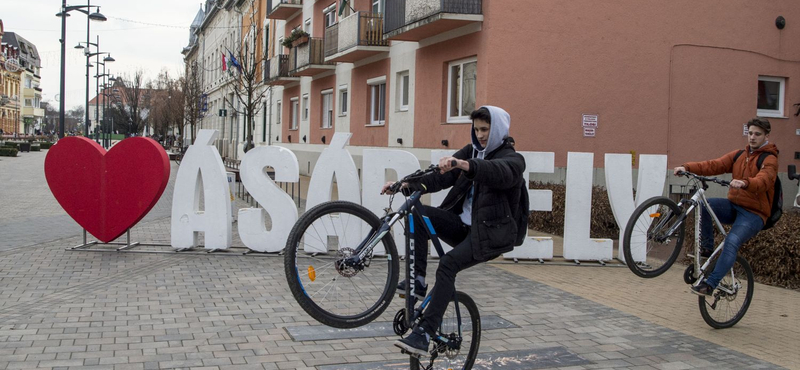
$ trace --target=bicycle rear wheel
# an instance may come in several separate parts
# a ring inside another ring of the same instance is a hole
[[[738,255],[732,269],[733,273],[729,272],[721,281],[711,297],[705,296],[699,296],[699,308],[704,321],[710,326],[717,329],[728,328],[733,326],[743,318],[752,300],[754,284],[754,280],[752,270],[745,258]],[[707,269],[706,277],[713,271],[718,259],[714,259]],[[735,292],[731,295],[719,288],[723,288]]]
[[[456,291],[456,300],[452,300],[448,306],[437,334],[447,338],[457,338],[461,336],[460,349],[449,349],[444,345],[439,345],[432,339],[434,346],[438,345],[437,350],[438,355],[430,369],[461,369],[466,370],[471,369],[475,361],[480,347],[481,331],[481,322],[478,308],[473,299],[463,292]],[[427,367],[429,358],[422,357],[420,365],[420,359],[410,356],[410,369],[417,370]],[[454,303],[457,299],[458,305],[458,311]]]
[[[301,307],[312,317],[323,324],[338,328],[353,328],[369,323],[381,314],[391,302],[396,289],[399,267],[396,248],[390,232],[386,234],[367,258],[365,265],[358,268],[340,266],[341,261],[351,256],[356,248],[381,226],[381,222],[371,211],[355,203],[340,201],[334,201],[321,204],[309,210],[299,218],[288,237],[284,258],[285,273],[291,292]],[[374,255],[381,250],[385,251],[386,257]]]
[[[675,261],[681,250],[685,232],[685,226],[681,217],[682,211],[675,202],[665,197],[655,197],[647,200],[635,209],[626,226],[622,246],[626,264],[633,273],[644,278],[651,278],[659,276],[669,269]],[[672,229],[678,222],[682,222],[671,235],[667,235],[668,230]]]

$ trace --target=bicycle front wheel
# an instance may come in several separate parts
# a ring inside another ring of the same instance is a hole
[[[421,360],[414,356],[410,357],[410,369],[415,370],[423,368],[435,369],[461,369],[466,370],[471,369],[475,361],[480,347],[481,331],[481,322],[478,308],[473,299],[465,293],[457,291],[455,295],[456,299],[450,302],[444,315],[441,325],[437,335],[457,341],[460,336],[460,348],[452,349],[431,339],[438,354],[431,367],[429,368],[429,359],[424,357]],[[454,303],[458,301],[458,310]]]
[[[645,278],[651,278],[659,276],[669,269],[675,261],[681,250],[685,233],[685,225],[682,218],[682,210],[675,202],[665,197],[655,197],[647,200],[635,209],[626,226],[622,244],[626,265],[638,276]],[[675,228],[673,233],[668,232]]]
[[[390,303],[396,288],[399,270],[396,247],[390,233],[386,234],[359,267],[345,266],[341,262],[350,257],[362,242],[373,235],[382,224],[371,211],[357,204],[343,201],[333,201],[321,204],[309,210],[300,217],[291,231],[287,241],[284,257],[285,272],[290,290],[301,307],[312,317],[323,324],[338,328],[353,328],[369,323],[381,314]]]
[[[741,256],[737,256],[732,270],[725,275],[712,295],[713,296],[699,296],[699,308],[704,321],[710,326],[716,329],[720,329],[732,327],[743,318],[752,300],[754,284],[753,272],[746,259]],[[708,267],[706,277],[713,271],[718,259],[715,259]]]

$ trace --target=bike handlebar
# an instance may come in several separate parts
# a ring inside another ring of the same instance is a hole
[[[431,173],[437,172],[441,171],[438,165],[431,165],[426,169],[422,170],[418,170],[413,173],[406,176],[400,180],[391,185],[389,189],[391,192],[396,193],[399,191],[403,184],[420,178]],[[450,161],[451,166],[456,166],[458,161],[452,160]]]
[[[699,175],[686,171],[678,171],[675,175],[681,176],[685,176],[692,177],[700,181],[705,184],[707,182],[713,182],[723,186],[730,186],[730,182],[725,180],[719,179],[715,177],[708,177]]]

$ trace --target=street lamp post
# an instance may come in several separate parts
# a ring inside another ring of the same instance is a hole
[[[86,120],[87,124],[85,128],[85,136],[89,138],[89,124],[90,120],[89,109],[89,77],[90,79],[89,71],[89,67],[91,67],[90,59],[92,56],[96,57],[95,65],[98,66],[105,63],[100,63],[99,58],[100,55],[108,55],[103,60],[103,62],[112,62],[116,60],[107,52],[103,52],[99,51],[99,36],[98,34],[96,43],[88,42],[84,53],[86,57],[87,64],[86,87],[87,85],[86,98]],[[84,49],[82,41],[74,48],[79,49]],[[90,46],[96,46],[97,51],[93,53],[89,49]],[[97,124],[97,113],[95,116],[95,121]]]
[[[57,13],[56,16],[61,17],[61,37],[60,41],[61,45],[60,85],[59,114],[59,130],[58,134],[60,139],[64,137],[65,123],[65,95],[66,45],[66,17],[70,16],[69,12],[76,10],[88,16],[87,25],[87,42],[89,42],[89,29],[88,27],[89,21],[105,21],[108,19],[99,12],[99,6],[90,5],[88,1],[86,5],[80,5],[68,6],[66,0],[62,0],[61,12]],[[89,64],[87,59],[87,97],[88,95],[88,73]],[[91,8],[97,8],[96,13],[90,13]]]

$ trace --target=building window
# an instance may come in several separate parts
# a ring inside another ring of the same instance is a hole
[[[342,116],[346,116],[348,111],[348,107],[347,103],[348,99],[348,90],[347,85],[341,85],[339,88],[339,115]]]
[[[785,78],[777,77],[759,76],[758,81],[757,115],[763,117],[784,117]]]
[[[26,77],[24,81],[24,84],[25,88],[32,88],[32,82],[31,78],[27,77]]]
[[[282,37],[281,36],[278,40],[278,41],[276,44],[276,48],[279,48],[275,51],[275,55],[279,55],[282,54],[283,48],[283,42],[284,38]],[[277,60],[276,61],[277,63]]]
[[[291,104],[290,119],[291,125],[290,129],[293,130],[297,130],[298,128],[299,110],[299,105],[298,98],[292,98],[291,100]]]
[[[32,99],[25,99],[25,106],[28,107],[32,107]]]
[[[321,128],[332,128],[333,120],[333,98],[332,100],[333,92],[331,88],[331,90],[322,91],[322,117]]]
[[[370,125],[381,125],[385,124],[385,103],[386,81],[385,76],[374,79],[368,80],[368,82],[370,93]]]
[[[385,0],[372,0],[372,12],[375,13],[383,13],[385,9]]]
[[[410,79],[408,70],[397,73],[397,78],[398,90],[396,95],[397,97],[397,105],[399,111],[407,111],[409,103],[409,83]]]
[[[451,62],[449,66],[448,81],[448,112],[447,123],[466,123],[470,122],[469,116],[475,108],[477,68],[477,58],[470,58],[461,61]]]
[[[326,28],[331,26],[335,24],[336,22],[336,3],[334,3],[329,6],[323,10],[324,20],[324,27]]]
[[[303,115],[303,120],[308,120],[309,114],[309,98],[308,94],[304,94],[303,97],[302,103]]]
[[[282,103],[279,99],[279,101],[277,101],[277,111],[276,124],[279,125],[281,124],[282,112]]]

